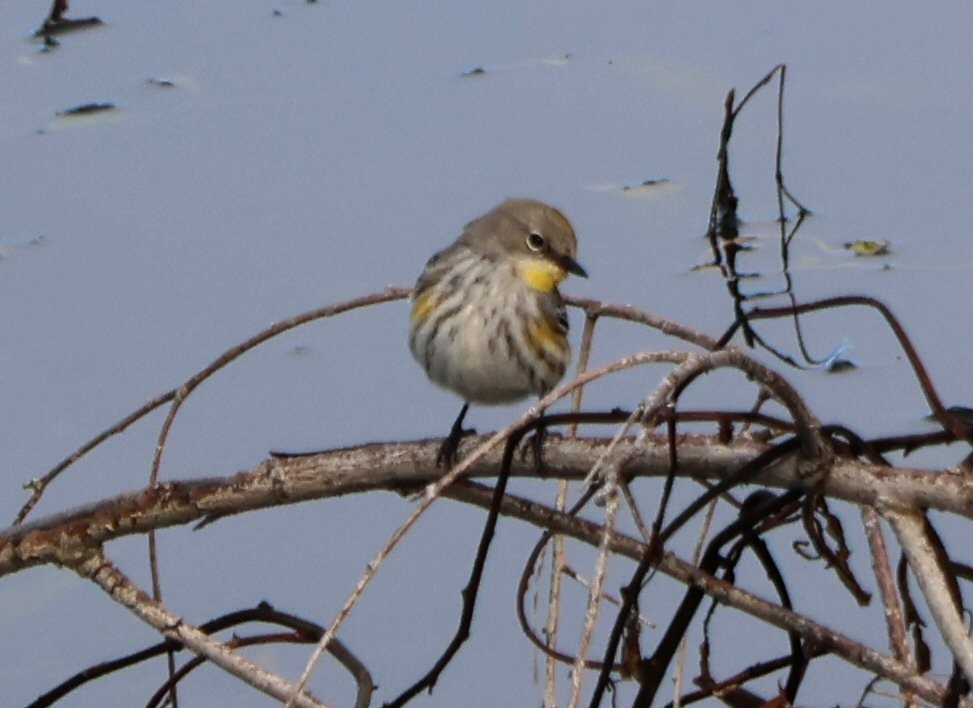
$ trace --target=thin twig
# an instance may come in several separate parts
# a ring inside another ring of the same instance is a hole
[[[231,612],[201,624],[199,630],[209,635],[247,623],[265,623],[292,629],[290,633],[263,636],[263,643],[272,642],[275,635],[283,642],[309,643],[317,641],[324,629],[311,621],[278,610],[262,601],[257,607]],[[83,670],[47,692],[31,704],[28,708],[46,708],[87,683],[162,655],[169,650],[184,650],[183,644],[179,640],[167,639],[162,642],[130,654]],[[375,686],[367,667],[349,648],[335,639],[328,649],[354,679],[358,689],[354,708],[368,708]],[[252,642],[230,639],[225,645],[232,647],[245,646]]]
[[[238,654],[171,612],[163,605],[153,600],[112,564],[101,550],[90,551],[76,561],[67,564],[81,576],[92,581],[101,588],[114,600],[127,608],[140,619],[168,637],[176,639],[188,648],[257,689],[278,700],[294,699],[294,705],[303,708],[326,708],[325,704],[274,674],[267,671]]]
[[[721,346],[719,340],[698,330],[641,309],[630,306],[609,304],[598,300],[570,296],[566,296],[565,301],[570,305],[581,308],[590,316],[605,317],[622,320],[644,325],[658,330],[664,334],[678,338],[708,350],[716,349]]]
[[[390,287],[383,291],[320,308],[277,323],[238,345],[234,346],[180,386],[154,398],[135,411],[79,447],[39,479],[32,480],[27,485],[32,491],[31,496],[18,513],[13,525],[20,524],[37,504],[49,484],[68,468],[109,438],[121,432],[159,407],[171,401],[181,400],[207,378],[250,349],[285,331],[314,320],[335,315],[366,306],[403,299],[411,294],[411,289]],[[154,484],[157,479],[163,446],[175,413],[171,409],[162,429],[153,461],[149,484]]]
[[[878,511],[890,524],[895,532],[943,639],[968,680],[973,681],[973,642],[968,635],[962,614],[949,590],[950,583],[926,532],[923,511],[904,509],[888,506],[879,506]]]
[[[559,534],[553,537],[547,609],[547,617],[544,633],[549,648],[556,648],[559,627],[562,578],[567,566],[564,540]],[[576,375],[584,373],[588,367],[595,328],[598,318],[597,313],[586,311],[585,323],[582,332]],[[557,661],[548,653],[545,657],[545,677],[544,708],[557,708]],[[567,508],[568,490],[569,486],[567,480],[559,480],[555,508],[562,511]],[[580,412],[585,387],[578,387],[572,397],[572,412]],[[571,425],[568,433],[572,437],[577,437],[578,425]]]
[[[493,448],[503,443],[510,434],[536,418],[550,405],[569,394],[576,388],[612,373],[643,364],[684,360],[685,354],[666,352],[649,352],[622,358],[577,377],[571,381],[556,388],[505,428],[490,437],[459,462],[437,481],[428,485],[416,508],[396,530],[368,564],[365,571],[331,623],[309,659],[297,687],[304,688],[313,669],[331,638],[335,636],[338,630],[384,561],[416,522],[441,495],[445,489],[468,473],[469,469]]]
[[[148,545],[152,591],[152,597],[156,602],[161,604],[163,600],[160,575],[159,571],[156,532],[151,528],[148,532]],[[173,708],[178,708],[175,654],[175,648],[169,647],[166,653],[167,670],[169,678],[168,698]]]
[[[883,606],[890,648],[897,659],[904,664],[917,670],[916,659],[910,647],[901,605],[896,588],[894,574],[890,563],[878,513],[872,506],[861,506],[860,511],[872,559],[872,565]],[[902,700],[908,706],[915,705],[916,695],[902,688]]]
[[[593,586],[591,582],[572,568],[567,565],[562,571],[564,576],[576,582],[590,592]],[[621,602],[619,598],[606,592],[602,592],[600,596],[601,600],[609,604],[616,606],[620,606]],[[640,613],[637,619],[640,624],[653,629],[657,625]]]
[[[945,407],[929,376],[924,364],[906,333],[904,328],[888,307],[877,299],[865,296],[839,296],[783,308],[756,308],[748,314],[749,319],[772,318],[814,311],[857,306],[863,306],[877,310],[886,321],[907,357],[925,398],[938,422],[955,435],[957,439],[973,439],[973,425],[964,424]]]
[[[705,541],[709,533],[717,505],[717,500],[713,499],[706,508],[693,553],[691,562],[694,566],[698,566],[703,553]],[[675,673],[674,692],[675,697],[673,703],[675,708],[681,706],[682,684],[684,675],[686,655],[689,640],[683,636],[679,646]]]
[[[268,340],[294,328],[319,319],[335,316],[353,310],[374,305],[403,299],[411,295],[413,289],[400,287],[388,287],[383,291],[316,309],[288,319],[278,322],[225,352],[175,390],[171,406],[160,430],[152,463],[148,484],[154,485],[158,478],[162,456],[171,426],[183,402],[198,386],[211,376],[248,351]]]
[[[659,560],[658,567],[664,573],[681,582],[694,584],[721,604],[738,609],[780,629],[798,631],[815,646],[822,647],[854,665],[910,688],[926,700],[940,702],[945,694],[945,687],[926,676],[917,674],[904,664],[806,616],[789,610],[750,593],[732,584],[721,581],[669,552],[664,552]],[[508,494],[501,501],[503,513],[546,530],[545,535],[560,533],[593,546],[599,543],[602,536],[600,524],[556,510],[534,501]],[[487,486],[464,480],[445,491],[446,496],[489,509],[494,491]],[[611,547],[613,551],[634,560],[645,557],[648,545],[616,531],[612,536]],[[535,646],[544,651],[545,643],[538,639]],[[964,698],[962,704],[967,707],[973,706],[973,701]],[[518,605],[519,616],[523,614],[522,606]],[[530,575],[530,568],[525,568],[524,574]]]
[[[615,522],[619,506],[619,471],[615,465],[610,465],[605,476],[605,487],[607,491],[601,540],[599,544],[580,641],[571,676],[572,690],[568,708],[576,708],[580,704],[583,681],[585,673],[584,667],[597,621],[601,602],[601,598],[610,555],[610,541],[615,529]]]

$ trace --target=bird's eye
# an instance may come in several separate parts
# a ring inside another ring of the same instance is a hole
[[[542,250],[545,244],[545,239],[539,232],[532,232],[527,236],[526,243],[528,248],[532,251],[536,252]]]

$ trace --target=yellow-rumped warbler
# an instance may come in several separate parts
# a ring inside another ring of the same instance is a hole
[[[558,286],[570,272],[586,278],[586,271],[576,262],[577,240],[570,222],[558,209],[532,199],[509,199],[466,226],[456,242],[432,256],[419,277],[413,294],[409,345],[413,355],[433,382],[460,395],[465,403],[440,451],[439,462],[451,466],[462,431],[462,423],[470,403],[497,404],[513,402],[534,394],[542,397],[559,383],[570,360],[567,315]]]

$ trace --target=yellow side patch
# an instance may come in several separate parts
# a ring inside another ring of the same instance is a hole
[[[559,349],[563,347],[564,334],[559,329],[554,326],[545,318],[541,318],[532,324],[528,331],[528,336],[535,347],[540,350],[547,349]]]
[[[534,289],[545,293],[553,291],[557,285],[561,283],[568,274],[565,270],[553,262],[546,260],[529,260],[519,264],[518,273],[523,280]]]
[[[430,313],[438,304],[438,298],[430,291],[426,291],[415,297],[412,308],[411,317],[411,323],[414,326],[424,321]]]

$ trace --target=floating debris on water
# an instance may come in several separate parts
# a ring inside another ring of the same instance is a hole
[[[573,58],[572,54],[568,53],[562,56],[542,59],[538,63],[549,66],[563,66],[569,63]]]
[[[858,368],[856,364],[850,360],[837,358],[829,361],[825,369],[829,373],[842,373],[853,370]]]
[[[628,192],[658,187],[671,184],[671,180],[667,178],[660,178],[658,179],[648,179],[637,185],[624,185],[620,188],[622,192]]]
[[[493,74],[498,72],[539,66],[550,67],[559,67],[567,65],[574,57],[569,53],[552,57],[545,57],[534,59],[530,59],[506,65],[499,66],[495,66],[488,68],[482,65],[477,65],[461,72],[460,77],[465,78],[483,76],[489,73]]]
[[[852,251],[856,256],[871,257],[888,255],[891,251],[890,247],[892,243],[888,240],[878,241],[863,239],[844,243],[843,248]]]
[[[616,193],[631,198],[653,198],[677,191],[682,188],[680,182],[667,178],[649,178],[637,184],[622,184],[611,182],[589,184],[585,188],[590,191],[600,193]]]
[[[108,102],[91,102],[60,111],[55,114],[59,117],[83,116],[108,111],[115,110],[115,104]]]
[[[856,364],[845,356],[854,346],[850,340],[846,339],[840,344],[826,357],[818,364],[819,368],[829,373],[843,373],[859,368]]]
[[[92,17],[77,19],[63,19],[55,21],[48,19],[44,23],[32,36],[37,39],[46,38],[56,35],[62,35],[79,30],[102,26],[104,24],[99,17]]]
[[[124,119],[124,113],[118,109],[114,103],[108,102],[91,102],[74,106],[56,112],[54,118],[44,127],[37,129],[36,134],[42,134],[81,127],[117,122]]]
[[[0,261],[9,261],[17,252],[42,246],[48,241],[45,235],[38,235],[25,241],[6,243],[0,243]]]
[[[64,18],[64,14],[68,11],[68,0],[54,0],[49,14],[42,25],[34,34],[33,38],[44,38],[46,43],[51,36],[57,34],[63,34],[74,31],[103,25],[102,21],[96,16],[77,19]]]
[[[654,198],[680,190],[681,185],[672,179],[664,178],[649,178],[637,184],[624,184],[619,186],[615,186],[614,190],[626,197],[631,198],[643,199]]]

